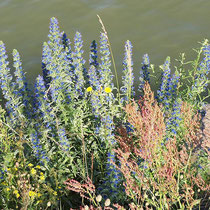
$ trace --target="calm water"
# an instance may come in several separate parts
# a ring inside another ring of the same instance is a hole
[[[49,24],[49,19],[53,16],[57,17],[60,23],[61,30],[64,30],[71,40],[78,29],[82,34],[85,45],[85,49],[88,49],[90,42],[95,39],[99,41],[99,36],[101,28],[96,15],[99,14],[106,25],[114,53],[119,75],[122,70],[121,64],[123,56],[124,43],[128,38],[134,46],[133,50],[134,58],[134,67],[135,75],[138,75],[141,60],[143,53],[148,53],[152,63],[159,65],[163,63],[166,56],[170,55],[173,61],[178,57],[180,52],[186,52],[189,58],[194,58],[194,54],[192,48],[199,47],[198,42],[206,38],[210,39],[210,0],[0,0],[0,39],[6,43],[7,51],[11,54],[13,48],[18,49],[22,56],[23,66],[27,74],[27,78],[32,82],[35,76],[41,73],[41,61],[42,43],[47,40]]]

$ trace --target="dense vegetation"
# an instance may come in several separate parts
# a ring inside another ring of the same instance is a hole
[[[83,57],[83,43],[80,32],[76,33],[72,44],[65,33],[60,31],[56,17],[51,19],[49,36],[49,41],[43,44],[42,67],[43,75],[37,76],[33,91],[27,83],[18,51],[13,49],[13,57],[14,77],[11,73],[4,43],[0,40],[0,83],[2,95],[4,99],[0,112],[0,209],[159,209],[191,209],[197,206],[207,205],[209,185],[209,141],[202,135],[201,126],[202,109],[205,98],[209,96],[207,89],[209,82],[208,76],[210,68],[210,46],[207,39],[201,45],[200,49],[196,50],[197,56],[194,61],[185,61],[185,55],[181,54],[177,67],[171,73],[170,56],[159,69],[151,65],[148,55],[144,54],[138,81],[138,90],[134,86],[133,64],[132,57],[132,43],[126,40],[123,67],[122,87],[119,86],[115,65],[107,33],[102,22],[102,30],[99,47],[94,40],[90,47],[89,62],[85,61]],[[159,85],[159,89],[155,93],[151,90],[150,83],[155,83]],[[117,88],[113,83],[116,78]],[[115,72],[115,77],[112,72],[112,67]],[[158,76],[161,69],[162,74]]]

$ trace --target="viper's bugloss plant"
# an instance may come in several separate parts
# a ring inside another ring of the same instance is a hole
[[[133,47],[130,41],[128,40],[127,39],[125,46],[125,54],[123,64],[123,73],[122,82],[123,86],[121,87],[121,91],[123,95],[123,101],[128,102],[133,98],[134,94],[134,81],[133,68],[132,51],[132,47]]]
[[[89,62],[90,66],[92,65],[96,68],[97,68],[99,64],[97,60],[98,56],[97,48],[97,44],[95,40],[93,41],[92,42],[90,48]]]
[[[84,67],[85,61],[82,56],[82,55],[84,51],[82,50],[83,44],[81,33],[77,32],[76,33],[74,39],[74,57],[73,62],[75,74],[76,78],[75,79],[76,82],[75,87],[77,93],[74,97],[83,96],[84,92],[85,79],[84,76],[85,71]]]
[[[142,68],[141,66],[139,81],[139,85],[138,90],[141,91],[143,90],[144,85],[146,81],[150,82],[150,74],[149,70],[150,64],[150,60],[148,54],[144,54],[143,57]]]
[[[6,54],[6,50],[3,42],[1,40],[0,43],[0,77],[1,87],[3,95],[6,101],[5,106],[8,112],[9,116],[8,120],[10,124],[15,129],[17,125],[21,123],[25,123],[25,113],[24,107],[28,104],[27,97],[26,83],[24,75],[21,64],[19,53],[15,50],[13,52],[14,63],[16,79],[16,83],[12,82],[13,77],[10,73],[9,63],[7,59],[8,57]]]
[[[110,53],[108,43],[108,39],[106,34],[105,33],[101,33],[100,36],[100,52],[101,56],[100,58],[101,62],[99,64],[99,72],[101,84],[103,85],[102,88],[108,87],[113,88],[113,84],[112,79],[113,79],[113,75],[111,71],[111,66]]]

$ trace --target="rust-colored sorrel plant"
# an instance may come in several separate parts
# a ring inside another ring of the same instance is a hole
[[[82,184],[75,180],[71,179],[66,180],[64,184],[65,184],[67,189],[80,194],[80,197],[84,198],[88,200],[90,204],[89,206],[87,205],[80,206],[80,210],[103,210],[101,209],[108,210],[115,210],[109,205],[111,204],[110,199],[106,199],[106,200],[103,205],[102,203],[102,196],[100,195],[96,196],[95,187],[90,178],[87,178],[86,182],[83,184]],[[114,204],[113,206],[121,210],[125,210],[124,208],[117,204]],[[103,209],[102,207],[103,206]]]
[[[128,122],[133,126],[133,133],[127,133],[123,126],[119,130],[118,140],[120,148],[114,149],[120,162],[120,167],[117,166],[124,176],[126,181],[124,183],[126,194],[134,203],[137,208],[145,208],[154,207],[158,209],[184,208],[191,208],[201,202],[200,196],[206,195],[209,189],[209,183],[200,175],[202,174],[199,163],[201,157],[194,152],[199,150],[203,155],[206,148],[201,148],[202,145],[206,145],[206,143],[201,144],[202,140],[200,137],[200,124],[198,115],[195,115],[189,104],[185,103],[182,104],[181,114],[182,120],[181,124],[182,128],[182,133],[172,139],[166,140],[165,135],[165,119],[160,107],[154,99],[154,95],[151,90],[149,84],[146,84],[144,88],[144,97],[137,103],[133,101],[125,107]],[[181,136],[182,141],[178,140]]]

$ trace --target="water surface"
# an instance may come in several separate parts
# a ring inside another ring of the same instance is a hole
[[[11,56],[12,48],[18,49],[22,57],[24,70],[27,72],[27,78],[33,81],[35,76],[41,73],[41,63],[42,43],[47,40],[48,31],[50,18],[54,16],[59,19],[61,30],[65,31],[72,40],[76,31],[81,31],[85,45],[85,49],[88,49],[89,45],[92,40],[99,40],[99,36],[101,28],[96,15],[99,14],[105,23],[113,49],[117,65],[118,73],[121,74],[122,68],[121,63],[122,63],[124,44],[128,38],[133,44],[134,64],[135,75],[138,76],[141,60],[144,53],[148,53],[150,57],[151,62],[158,65],[163,63],[167,55],[171,55],[172,61],[178,57],[180,52],[186,52],[189,59],[194,58],[195,55],[191,49],[199,46],[198,42],[206,38],[210,39],[210,0],[0,0],[0,40],[6,42],[7,50]],[[87,50],[85,55],[87,58]]]

